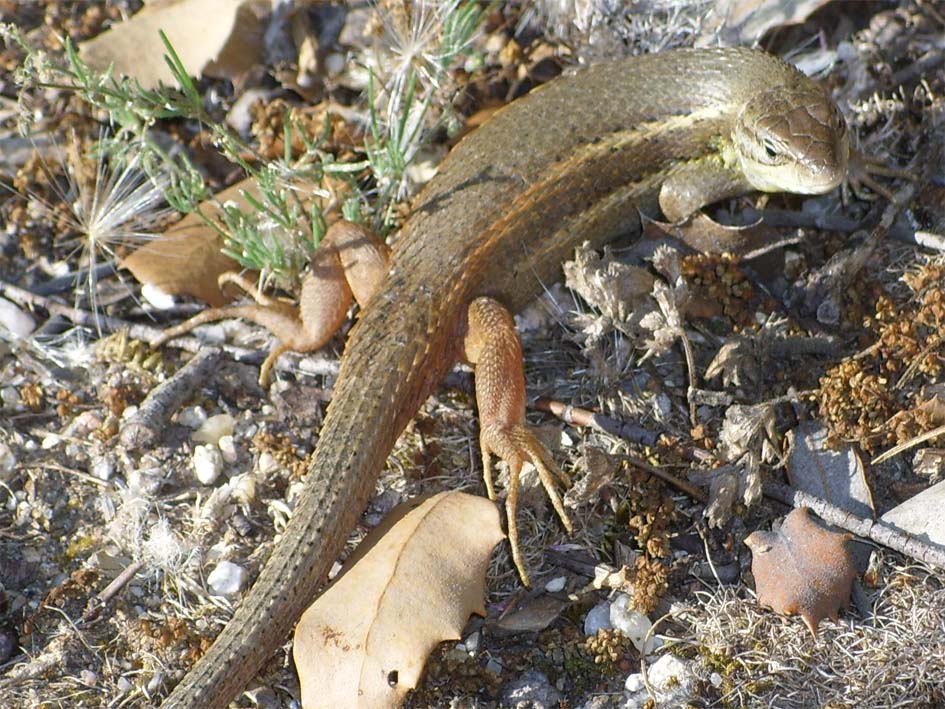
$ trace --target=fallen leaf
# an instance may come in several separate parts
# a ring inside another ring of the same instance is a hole
[[[220,230],[226,229],[221,217],[220,205],[229,203],[246,212],[254,211],[246,195],[261,200],[261,190],[253,177],[247,177],[202,203],[198,210],[187,215],[155,239],[148,241],[121,262],[121,267],[129,269],[140,283],[152,285],[168,295],[190,295],[216,307],[226,304],[241,293],[230,286],[221,291],[217,280],[222,273],[241,270],[239,263],[222,253],[223,243],[218,231],[210,226],[197,211],[201,212],[216,223]],[[330,187],[330,197],[320,199],[323,206],[333,204],[345,188],[325,181],[324,186]],[[287,186],[304,194],[312,192],[312,185],[301,180]]]
[[[836,619],[838,611],[848,605],[856,570],[848,542],[852,538],[851,534],[828,531],[813,521],[807,508],[801,506],[788,514],[779,529],[770,531],[755,531],[744,542],[752,551],[752,572],[754,576],[758,601],[779,613],[789,615],[800,614],[815,638],[819,622],[826,617]]]
[[[643,221],[643,232],[645,237],[656,240],[667,236],[682,242],[697,252],[714,254],[725,253],[743,255],[767,245],[778,239],[773,229],[761,223],[738,226],[729,226],[717,222],[702,212],[697,212],[682,223],[672,223],[649,219]]]
[[[217,279],[222,273],[241,270],[238,263],[221,252],[223,244],[218,232],[206,223],[197,211],[207,215],[219,224],[220,204],[233,202],[246,211],[250,206],[243,195],[244,191],[258,197],[258,187],[252,178],[246,178],[214,196],[200,205],[199,210],[186,215],[157,238],[149,241],[121,261],[120,266],[129,270],[140,283],[151,285],[170,295],[189,295],[218,307],[230,301],[238,294],[235,290],[226,294],[218,288]]]
[[[418,680],[426,658],[438,642],[459,638],[470,613],[486,614],[483,607],[485,575],[493,547],[503,538],[496,506],[486,498],[449,491],[395,508],[383,525],[364,542],[370,546],[342,576],[305,611],[295,631],[293,652],[300,681],[303,707],[397,707]]]
[[[164,57],[167,51],[158,33],[164,31],[190,76],[204,75],[232,80],[262,60],[264,27],[263,18],[270,5],[269,0],[180,0],[143,9],[127,21],[117,24],[89,41],[79,43],[80,57],[94,69],[104,71],[111,66],[115,72],[136,79],[144,89],[155,89],[159,83],[175,86],[175,80]]]

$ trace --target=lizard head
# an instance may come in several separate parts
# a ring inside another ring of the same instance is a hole
[[[732,138],[741,168],[749,183],[756,189],[768,192],[780,191],[805,194],[819,194],[828,192],[840,185],[846,176],[850,149],[845,119],[834,103],[817,84],[801,76],[795,85],[768,90],[762,88],[745,102],[732,128]]]

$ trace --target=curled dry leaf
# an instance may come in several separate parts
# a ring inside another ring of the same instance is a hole
[[[485,615],[483,607],[485,575],[493,547],[503,538],[496,506],[487,499],[458,492],[446,492],[396,508],[384,523],[361,546],[371,545],[348,571],[305,611],[295,631],[293,652],[300,679],[303,707],[371,707],[399,707],[407,691],[415,686],[426,658],[438,642],[458,638],[471,612]]]
[[[151,285],[170,295],[189,295],[204,301],[214,307],[220,307],[240,294],[232,285],[221,290],[218,281],[221,274],[240,271],[240,264],[222,252],[223,242],[219,232],[227,230],[222,215],[221,205],[227,204],[249,213],[253,210],[250,200],[263,201],[260,188],[255,178],[247,177],[201,203],[197,210],[185,216],[157,238],[147,242],[123,260],[121,266],[128,269],[140,283]],[[348,186],[326,180],[321,186],[327,188],[329,195],[319,203],[326,208],[336,203]],[[285,183],[284,188],[303,194],[311,194],[314,186],[305,180],[300,179]],[[216,229],[205,221],[201,214],[215,223]]]
[[[233,79],[262,60],[264,25],[262,17],[270,9],[268,0],[179,0],[146,7],[127,21],[115,25],[95,38],[80,44],[80,57],[94,68],[103,71],[110,66],[118,73],[134,78],[146,89],[156,88],[159,83],[174,85],[174,77],[164,57],[167,52],[157,32],[164,30],[189,75]]]
[[[813,521],[807,508],[799,507],[786,516],[779,530],[753,532],[744,542],[752,551],[752,572],[755,578],[758,601],[780,613],[788,615],[800,614],[814,636],[820,621],[826,617],[836,619],[839,610],[848,605],[856,570],[848,542],[853,535],[828,531]]]

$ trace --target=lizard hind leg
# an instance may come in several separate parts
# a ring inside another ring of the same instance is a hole
[[[570,532],[573,528],[557,490],[556,483],[569,484],[569,479],[559,468],[545,447],[525,423],[525,406],[526,400],[521,345],[511,313],[493,298],[479,297],[469,305],[468,324],[463,343],[465,357],[475,368],[475,387],[480,419],[480,443],[483,459],[484,479],[490,499],[495,499],[491,461],[492,454],[506,461],[509,467],[509,487],[506,506],[513,561],[526,587],[529,582],[519,545],[516,515],[519,474],[524,461],[533,463],[544,488],[565,528]]]
[[[234,272],[223,273],[218,279],[219,285],[234,284],[250,295],[255,303],[207,309],[178,326],[165,330],[151,345],[157,347],[206,323],[231,318],[243,318],[266,328],[278,341],[261,366],[259,380],[260,386],[266,386],[272,368],[280,355],[288,351],[306,353],[323,347],[341,326],[354,298],[363,308],[381,285],[386,275],[389,250],[382,240],[364,227],[345,221],[338,221],[330,228],[312,258],[309,271],[303,279],[298,307],[264,294],[249,278]]]

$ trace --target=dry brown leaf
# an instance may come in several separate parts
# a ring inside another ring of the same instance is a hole
[[[648,219],[643,221],[645,237],[653,239],[658,239],[667,236],[678,240],[698,252],[715,254],[728,253],[743,255],[776,241],[777,236],[771,228],[761,223],[738,226],[727,226],[717,222],[702,212],[697,212],[683,222],[677,224]]]
[[[441,641],[459,638],[470,613],[485,614],[483,606],[485,575],[493,547],[503,538],[496,506],[485,498],[457,492],[447,492],[395,508],[380,530],[375,530],[364,544],[373,544],[354,565],[305,611],[295,631],[293,652],[300,679],[303,708],[319,707],[397,707],[417,681],[429,652]]]
[[[153,285],[169,295],[190,295],[218,307],[230,301],[237,293],[222,293],[216,281],[222,273],[240,270],[239,264],[221,252],[222,241],[219,235],[197,212],[192,212],[166,230],[160,237],[146,243],[123,260],[120,265],[129,270],[140,283]],[[245,211],[251,208],[242,193],[247,192],[255,197],[260,194],[253,178],[246,178],[201,204],[199,210],[214,219],[219,213],[219,204],[232,202]]]
[[[169,295],[190,295],[217,307],[225,304],[241,293],[230,285],[222,291],[217,284],[219,276],[227,272],[240,271],[241,267],[237,262],[221,252],[223,245],[219,232],[211,227],[198,212],[213,220],[222,231],[226,228],[220,216],[220,204],[230,204],[245,212],[255,211],[246,195],[263,202],[259,186],[253,177],[247,177],[200,204],[198,210],[187,215],[157,238],[146,243],[122,261],[120,266],[129,270],[140,283],[152,285]],[[332,210],[341,200],[350,187],[345,181],[326,179],[320,183],[319,194],[315,194],[314,186],[310,182],[299,180],[288,183],[285,187],[307,196],[302,205],[307,209],[310,205],[309,199],[317,200],[325,215],[329,225],[338,217]]]
[[[91,40],[80,43],[80,57],[93,68],[104,72],[111,65],[117,73],[134,78],[146,89],[156,88],[159,82],[174,86],[174,78],[164,58],[167,52],[157,32],[161,29],[167,36],[189,74],[193,76],[205,75],[218,78],[233,79],[261,61],[262,55],[264,26],[262,18],[269,10],[269,0],[180,0],[153,7],[146,7],[127,21],[116,25]]]
[[[744,542],[752,551],[752,572],[754,576],[758,601],[779,613],[790,615],[800,614],[815,638],[819,622],[826,617],[836,619],[839,610],[848,605],[856,570],[848,542],[852,538],[851,534],[828,531],[813,521],[807,508],[801,506],[789,513],[778,530],[753,532]]]

